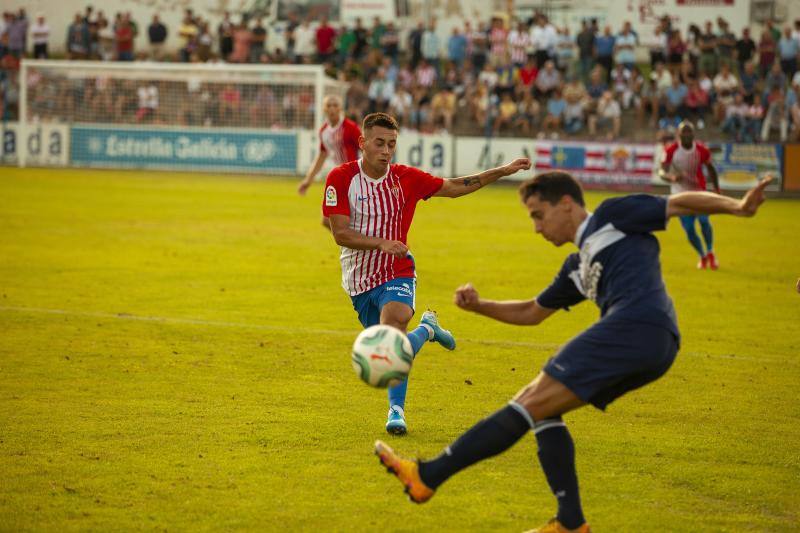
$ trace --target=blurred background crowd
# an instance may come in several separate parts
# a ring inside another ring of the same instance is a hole
[[[745,142],[800,140],[800,20],[782,28],[768,22],[758,36],[746,28],[736,33],[723,18],[691,26],[685,34],[664,17],[642,46],[637,28],[629,22],[600,27],[594,19],[586,19],[577,33],[554,25],[540,12],[524,20],[500,16],[454,28],[444,39],[433,20],[402,31],[391,21],[357,19],[353,25],[332,25],[324,18],[313,21],[290,14],[279,43],[261,18],[226,15],[215,27],[188,8],[179,27],[167,27],[155,13],[150,21],[135,21],[129,12],[107,14],[89,7],[69,21],[63,59],[115,61],[151,60],[190,63],[217,62],[264,64],[322,64],[330,77],[349,82],[344,104],[348,115],[357,120],[372,111],[387,111],[397,116],[403,127],[419,131],[479,135],[641,140],[648,141],[685,119],[692,119],[707,136]],[[280,127],[299,124],[313,128],[313,92],[292,87],[120,80],[99,77],[86,82],[45,85],[31,93],[31,110],[38,117],[80,115],[91,121]],[[0,61],[7,83],[2,84],[5,118],[14,120],[19,92],[13,75],[22,57],[50,58],[50,25],[45,14],[28,15],[22,8],[4,13],[0,31]],[[167,50],[167,36],[176,32],[181,47]],[[139,35],[146,35],[146,46],[135,47]]]

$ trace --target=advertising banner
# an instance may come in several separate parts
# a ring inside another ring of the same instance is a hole
[[[407,131],[401,131],[398,137],[397,149],[394,162],[415,167],[440,177],[452,177],[453,151],[454,138],[449,135],[423,134]]]
[[[208,130],[200,128],[151,128],[116,126],[104,127],[77,125],[72,127],[71,158],[73,166],[178,169],[216,170],[267,173],[295,174],[297,170],[297,134],[293,132],[265,132],[249,130]]]
[[[457,137],[455,143],[455,176],[462,176],[476,173],[505,164],[517,158],[524,157],[534,160],[536,154],[535,150],[538,142],[532,139],[523,139],[472,137]],[[523,180],[532,176],[532,172],[520,172],[514,175],[504,178],[504,180]]]
[[[0,132],[2,136],[2,151],[0,159],[4,164],[17,164],[20,159],[20,155],[24,152],[26,156],[25,164],[29,166],[67,166],[69,159],[70,132],[68,126],[59,124],[28,124],[27,131],[23,132],[20,126],[16,123],[6,123],[0,127]]]
[[[779,144],[743,144],[721,143],[709,143],[708,146],[712,153],[713,161],[718,173],[721,190],[746,190],[755,185],[760,178],[767,174],[773,174],[774,180],[766,190],[775,191],[781,190],[782,175],[783,147]]]
[[[585,185],[612,188],[641,188],[651,185],[656,154],[656,145],[650,144],[571,142],[536,140],[535,168],[537,173],[549,170],[562,170],[570,173]]]

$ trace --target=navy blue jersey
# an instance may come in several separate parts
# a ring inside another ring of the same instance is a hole
[[[580,252],[569,255],[551,285],[536,298],[539,305],[552,309],[567,308],[586,299],[593,300],[600,308],[601,316],[613,315],[617,318],[664,327],[679,335],[674,307],[665,289],[660,269],[658,241],[650,232],[665,229],[667,221],[667,198],[640,194],[606,200],[587,218],[579,229],[576,241]]]

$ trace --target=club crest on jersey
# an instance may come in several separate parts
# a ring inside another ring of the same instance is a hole
[[[395,198],[399,198],[400,192],[400,190],[398,186],[394,186],[390,189]]]
[[[325,206],[337,206],[337,194],[334,186],[330,185],[326,188],[325,195]]]

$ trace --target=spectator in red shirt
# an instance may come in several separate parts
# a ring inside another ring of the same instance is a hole
[[[329,25],[327,17],[323,17],[319,26],[316,31],[317,59],[319,63],[324,63],[332,59],[335,51],[334,45],[336,36],[336,32],[334,28]]]
[[[535,56],[529,55],[526,62],[518,71],[519,80],[524,87],[530,89],[532,88],[538,74],[538,69],[536,66]]]
[[[130,20],[130,16],[127,13],[121,16],[120,22],[115,31],[115,35],[117,58],[120,61],[133,61],[134,57],[134,30]]]

